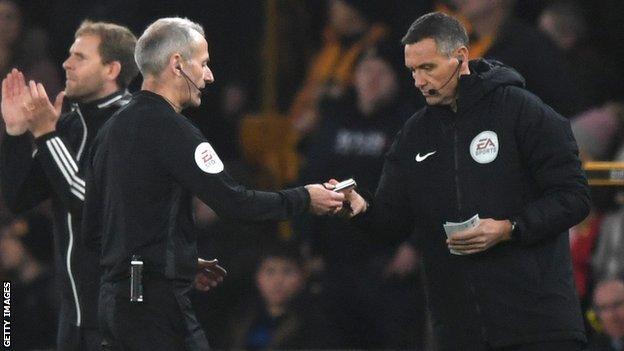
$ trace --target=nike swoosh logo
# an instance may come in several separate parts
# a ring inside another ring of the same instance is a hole
[[[420,162],[424,160],[430,156],[436,153],[436,151],[435,151],[428,153],[422,156],[421,156],[419,152],[414,159],[418,162]]]

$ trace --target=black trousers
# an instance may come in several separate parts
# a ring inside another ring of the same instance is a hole
[[[205,351],[210,350],[206,337],[197,320],[188,297],[188,293],[191,288],[189,283],[176,282],[165,279],[144,277],[143,283],[144,301],[139,303],[130,301],[130,283],[128,279],[112,283],[103,282],[100,290],[99,311],[100,327],[103,338],[103,350],[110,351],[172,350]]]
[[[102,336],[97,328],[91,328],[77,327],[75,324],[75,311],[67,305],[75,303],[72,301],[63,300],[61,303],[58,323],[57,340],[57,350],[70,351],[97,351],[101,350]]]

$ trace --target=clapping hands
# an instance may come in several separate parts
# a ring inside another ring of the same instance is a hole
[[[1,106],[2,116],[6,125],[7,134],[15,136],[24,134],[28,129],[35,138],[53,131],[56,129],[56,123],[60,117],[64,96],[64,92],[59,93],[56,98],[54,104],[51,103],[44,87],[41,83],[37,83],[32,80],[26,84],[23,73],[14,68],[2,81],[2,99]]]

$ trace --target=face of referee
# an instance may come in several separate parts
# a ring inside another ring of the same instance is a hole
[[[105,97],[118,89],[116,79],[119,72],[118,67],[112,67],[120,63],[103,63],[99,51],[99,47],[101,40],[99,36],[95,35],[83,35],[76,38],[69,51],[69,56],[63,64],[66,75],[66,82],[65,92],[67,97],[79,102],[87,102]]]
[[[210,60],[207,41],[203,37],[198,36],[198,39],[191,45],[193,46],[192,50],[193,54],[190,59],[184,61],[181,65],[183,72],[188,76],[183,79],[187,79],[191,82],[186,82],[186,88],[181,89],[181,105],[185,107],[198,107],[201,103],[201,89],[204,89],[206,85],[214,82],[214,76],[208,65]]]
[[[469,70],[465,58],[468,53],[466,48],[462,47],[454,52],[452,55],[447,55],[440,52],[434,39],[426,38],[415,43],[405,45],[405,65],[411,72],[415,86],[424,96],[428,105],[450,105],[455,101],[458,83],[460,74],[469,74]],[[458,67],[459,62],[458,57],[463,58],[463,63]],[[429,93],[431,89],[437,90],[433,95]]]

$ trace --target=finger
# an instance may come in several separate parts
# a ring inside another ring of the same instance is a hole
[[[478,250],[480,251],[486,249],[485,245],[481,244],[474,244],[470,245],[448,245],[449,249],[458,251],[463,252]]]
[[[226,276],[227,274],[227,270],[223,268],[223,267],[219,265],[214,265],[216,266],[211,267],[212,270],[216,272],[222,276]]]
[[[205,269],[201,271],[201,274],[211,281],[215,281],[219,279],[219,276],[215,273],[209,270]]]
[[[342,206],[338,207],[334,207],[330,209],[329,214],[331,215],[335,215],[341,211],[342,211]]]
[[[40,99],[45,102],[49,102],[49,99],[46,91],[42,83],[36,83],[36,88]]]
[[[207,291],[211,288],[209,282],[208,278],[201,275],[202,274],[197,274],[195,278],[194,283],[194,287],[199,290],[202,291]]]
[[[13,97],[14,95],[14,88],[13,77],[11,73],[9,73],[5,79],[6,81],[6,88],[7,96],[9,97]],[[4,94],[4,85],[3,87],[3,96]]]
[[[57,96],[54,103],[54,108],[57,113],[60,113],[62,109],[63,101],[65,96],[65,92],[63,91],[61,91]]]
[[[8,87],[9,83],[8,82],[9,78],[7,77],[2,80],[2,99],[6,99],[10,96]]]
[[[332,190],[335,188],[334,184],[332,184],[328,182],[322,184],[325,189]]]
[[[26,85],[25,78],[22,72],[18,70],[14,70],[16,71],[15,76],[16,74],[16,78],[14,82],[15,86],[15,93],[21,95],[26,92],[25,91]]]
[[[37,100],[39,96],[38,95],[37,87],[35,82],[31,80],[30,82],[29,80],[29,92],[33,100]]]
[[[343,202],[339,201],[333,201],[329,203],[328,209],[330,212],[334,214],[339,211],[343,209]]]
[[[205,292],[210,290],[210,285],[199,282],[196,282],[195,284],[195,288],[200,291]]]
[[[331,200],[343,202],[347,199],[346,198],[345,194],[339,192],[329,191]]]
[[[474,254],[485,251],[483,250],[485,249],[469,249],[471,250],[467,250],[461,251],[461,254],[466,255]],[[457,251],[459,251],[458,249]]]
[[[217,278],[222,280],[225,275],[225,273],[223,270],[219,270],[212,268],[205,268],[200,272],[208,274],[211,277],[215,279],[217,279]]]
[[[452,239],[447,242],[451,245],[459,246],[463,246],[478,245],[483,243],[484,241],[483,239],[479,238],[473,238],[475,239],[467,240],[463,240],[459,241]]]
[[[332,178],[332,179],[329,180],[328,183],[334,185],[339,183],[337,180]]]
[[[450,239],[453,242],[466,242],[471,240],[480,235],[481,235],[481,233],[471,229],[469,230],[462,231],[454,233],[453,233]]]
[[[201,281],[205,284],[203,285],[208,285],[212,287],[216,287],[223,281],[222,277],[215,276],[214,274],[210,274],[206,272],[202,272],[203,278]]]

